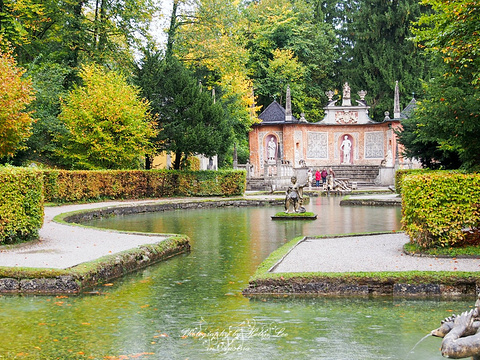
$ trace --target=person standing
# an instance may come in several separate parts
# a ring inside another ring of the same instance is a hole
[[[321,174],[319,170],[317,169],[315,173],[316,187],[319,187],[320,182],[321,178]]]
[[[325,184],[326,182],[327,177],[328,173],[326,168],[323,168],[322,173],[321,171],[322,184]]]
[[[330,167],[328,171],[328,175],[331,175],[334,179],[335,177],[335,173],[331,167]]]

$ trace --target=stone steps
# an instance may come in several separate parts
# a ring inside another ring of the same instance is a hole
[[[366,187],[375,185],[375,180],[379,173],[379,166],[362,166],[340,165],[331,167],[335,173],[336,179],[347,179],[351,182],[356,182],[358,187]],[[265,191],[271,190],[271,178],[267,183],[263,177],[260,178],[252,178],[247,180],[247,191]]]
[[[359,184],[369,184],[373,185],[379,173],[379,166],[359,166],[343,165],[338,166],[332,166],[332,168],[335,173],[336,178],[347,178],[350,182],[354,181]]]

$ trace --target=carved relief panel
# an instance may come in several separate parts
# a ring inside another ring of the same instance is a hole
[[[376,132],[365,132],[365,158],[374,158],[383,159],[385,155],[384,150],[384,133],[380,131]]]
[[[324,132],[308,132],[307,137],[307,158],[314,159],[328,159],[328,133]]]
[[[358,112],[356,111],[336,111],[335,114],[335,119],[336,123],[343,124],[354,124],[358,122]]]

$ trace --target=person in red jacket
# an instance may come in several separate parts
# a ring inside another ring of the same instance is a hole
[[[319,187],[320,181],[322,177],[320,171],[317,169],[315,173],[316,187]]]

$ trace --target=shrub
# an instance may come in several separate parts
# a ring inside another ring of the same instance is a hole
[[[465,242],[465,238],[468,230],[478,231],[480,224],[480,174],[468,174],[436,172],[405,177],[403,181],[402,200],[402,224],[405,231],[410,237],[412,242],[416,243],[420,246],[426,248],[452,246],[462,246]]]
[[[38,238],[38,232],[43,223],[43,183],[41,173],[33,169],[6,167],[0,169],[0,244],[5,244],[35,239]]]
[[[412,175],[426,173],[431,172],[431,170],[427,169],[400,169],[396,171],[395,176],[395,190],[397,194],[402,194],[403,183],[403,179],[408,175]]]
[[[46,201],[55,202],[65,202],[86,201],[108,199],[128,199],[153,198],[179,196],[223,196],[242,195],[246,186],[246,175],[244,171],[187,171],[165,170],[153,170],[143,171],[139,170],[127,171],[116,170],[102,171],[80,171],[50,170],[44,172],[45,191]]]

